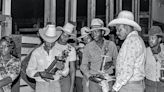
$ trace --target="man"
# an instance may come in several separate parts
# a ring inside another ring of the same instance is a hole
[[[103,75],[103,74],[107,74],[108,75],[113,73],[112,68],[113,70],[112,65],[114,65],[117,55],[118,54],[116,44],[111,41],[106,40],[104,39],[104,35],[108,35],[110,31],[108,28],[104,27],[104,24],[102,20],[97,18],[94,18],[91,23],[91,27],[92,29],[90,31],[93,38],[93,41],[87,44],[84,49],[83,54],[82,62],[81,67],[80,67],[82,71],[89,81],[89,92],[101,92],[103,91],[101,86],[100,85],[102,81],[100,81],[105,79]],[[88,65],[90,61],[90,69],[88,69]],[[112,83],[110,81],[109,85],[111,88]],[[108,89],[107,91],[109,91]]]
[[[164,69],[164,45],[160,42],[162,42],[162,37],[163,39],[164,35],[160,27],[158,26],[152,26],[149,31],[148,33],[149,41],[148,40],[149,44],[149,48],[148,46],[147,50],[146,69],[145,67],[146,71],[146,77],[145,81],[146,87],[146,92],[163,92],[164,90],[164,77],[163,73],[164,75],[164,70],[161,69]]]
[[[62,53],[57,49],[55,45],[57,40],[60,36],[62,33],[62,31],[56,31],[56,29],[55,25],[51,24],[49,24],[44,28],[39,30],[39,34],[43,40],[44,41],[42,45],[37,48],[33,51],[29,62],[27,67],[26,72],[28,76],[35,79],[36,81],[36,89],[35,87],[36,92],[61,92],[61,89],[59,80],[61,76],[66,76],[68,74],[69,70],[66,68],[63,67],[67,67],[69,66],[61,62],[57,62],[57,60],[56,61],[56,57],[62,56],[61,55]],[[54,60],[56,63],[56,65],[51,68],[58,68],[56,69],[60,70],[53,74],[48,71],[49,68]],[[47,76],[48,75],[50,76]]]
[[[77,38],[80,40],[80,41],[77,47],[77,52],[78,62],[76,64],[76,92],[89,92],[89,88],[87,87],[89,87],[89,83],[88,79],[84,76],[83,75],[81,72],[80,67],[82,60],[83,49],[85,48],[85,45],[92,41],[92,39],[90,35],[90,29],[88,27],[84,27],[80,29],[81,33],[81,36]]]
[[[144,92],[143,80],[144,80],[145,75],[144,68],[146,53],[146,48],[144,43],[142,39],[138,34],[138,31],[141,31],[141,27],[134,21],[134,16],[132,12],[124,10],[125,11],[121,11],[116,19],[113,20],[107,25],[112,26],[116,26],[117,31],[116,33],[121,40],[125,40],[122,45],[119,52],[116,62],[116,80],[114,85],[112,91],[127,92]]]
[[[73,92],[74,87],[75,75],[75,69],[76,53],[75,48],[69,44],[68,44],[67,40],[68,41],[70,37],[74,37],[77,35],[73,34],[73,31],[75,27],[72,23],[67,23],[62,27],[57,27],[57,30],[62,30],[63,32],[58,40],[57,44],[58,48],[58,49],[62,51],[63,50],[68,49],[70,50],[69,55],[69,56],[66,61],[67,62],[69,62],[70,70],[69,75],[60,79],[62,80],[60,82],[62,87],[61,92]]]

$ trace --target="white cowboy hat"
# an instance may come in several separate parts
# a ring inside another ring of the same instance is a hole
[[[44,28],[43,29],[39,29],[39,33],[42,39],[46,41],[46,42],[50,42],[50,43],[54,42],[59,38],[62,33],[62,31],[56,31],[55,25],[49,24],[51,25],[48,25]]]
[[[66,23],[63,27],[59,26],[58,25],[57,30],[62,30],[66,33],[72,36],[76,36],[77,35],[73,34],[73,31],[75,26],[74,25],[70,23]]]
[[[89,31],[91,30],[87,27],[83,27],[82,29],[81,27],[81,36],[77,38],[79,38],[79,39],[83,38],[89,34],[91,33]]]
[[[98,18],[94,18],[96,19],[92,19],[91,25],[92,29],[90,30],[91,32],[97,30],[101,29],[105,31],[105,35],[104,33],[105,36],[109,34],[110,32],[110,30],[108,28],[104,27],[104,24],[102,20]]]
[[[129,11],[124,10],[120,12],[117,18],[113,20],[110,22],[109,22],[108,26],[114,26],[118,24],[124,24],[129,25],[135,28],[135,30],[140,31],[141,31],[141,27],[138,25],[140,24],[138,24],[134,21],[134,17],[133,13]]]

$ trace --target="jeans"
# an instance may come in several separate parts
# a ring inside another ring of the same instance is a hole
[[[62,92],[69,92],[71,84],[71,82],[70,75],[69,75],[65,77],[64,76],[61,80],[60,78],[61,91]]]
[[[162,82],[158,82],[152,81],[148,79],[145,79],[145,85],[146,87],[145,92],[164,92],[164,83]]]
[[[121,92],[144,92],[145,86],[144,88],[144,83],[142,81],[139,83],[128,83],[121,87],[122,88],[118,91]]]

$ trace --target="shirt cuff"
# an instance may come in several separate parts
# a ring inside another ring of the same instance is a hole
[[[122,86],[122,85],[116,82],[113,86],[112,88],[116,91],[119,91]]]
[[[34,77],[34,76],[37,72],[38,71],[34,71],[30,73],[30,75],[33,79]]]
[[[29,77],[34,78],[35,78],[34,75],[39,71],[31,70],[27,70],[26,73]]]

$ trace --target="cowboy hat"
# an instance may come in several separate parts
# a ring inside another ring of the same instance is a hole
[[[152,26],[148,32],[148,34],[147,35],[143,35],[146,37],[156,35],[156,36],[160,36],[164,37],[164,33],[163,33],[161,28],[158,26]]]
[[[65,32],[67,34],[72,36],[76,36],[77,35],[73,34],[73,31],[75,26],[74,25],[70,23],[66,23],[63,27],[59,26],[58,25],[57,30],[61,30]]]
[[[124,10],[125,11],[121,11],[118,15],[118,17],[110,22],[109,22],[108,26],[114,26],[118,24],[124,24],[129,25],[135,28],[135,30],[140,31],[141,31],[141,26],[140,28],[139,24],[137,24],[134,20],[134,16],[132,12]]]
[[[51,43],[56,41],[60,36],[62,32],[63,31],[56,31],[55,25],[49,24],[51,25],[48,25],[44,28],[43,29],[39,29],[39,33],[42,39],[46,41],[46,42],[50,42]]]
[[[81,36],[77,38],[79,38],[79,39],[83,38],[89,34],[90,34],[89,30],[91,30],[87,27],[83,27],[82,29],[81,27]]]
[[[97,30],[99,30],[100,29],[105,31],[105,35],[104,33],[105,36],[109,34],[110,32],[110,30],[108,28],[104,27],[104,24],[102,20],[98,18],[96,18],[91,21],[91,25],[92,29],[91,28],[90,32]]]

